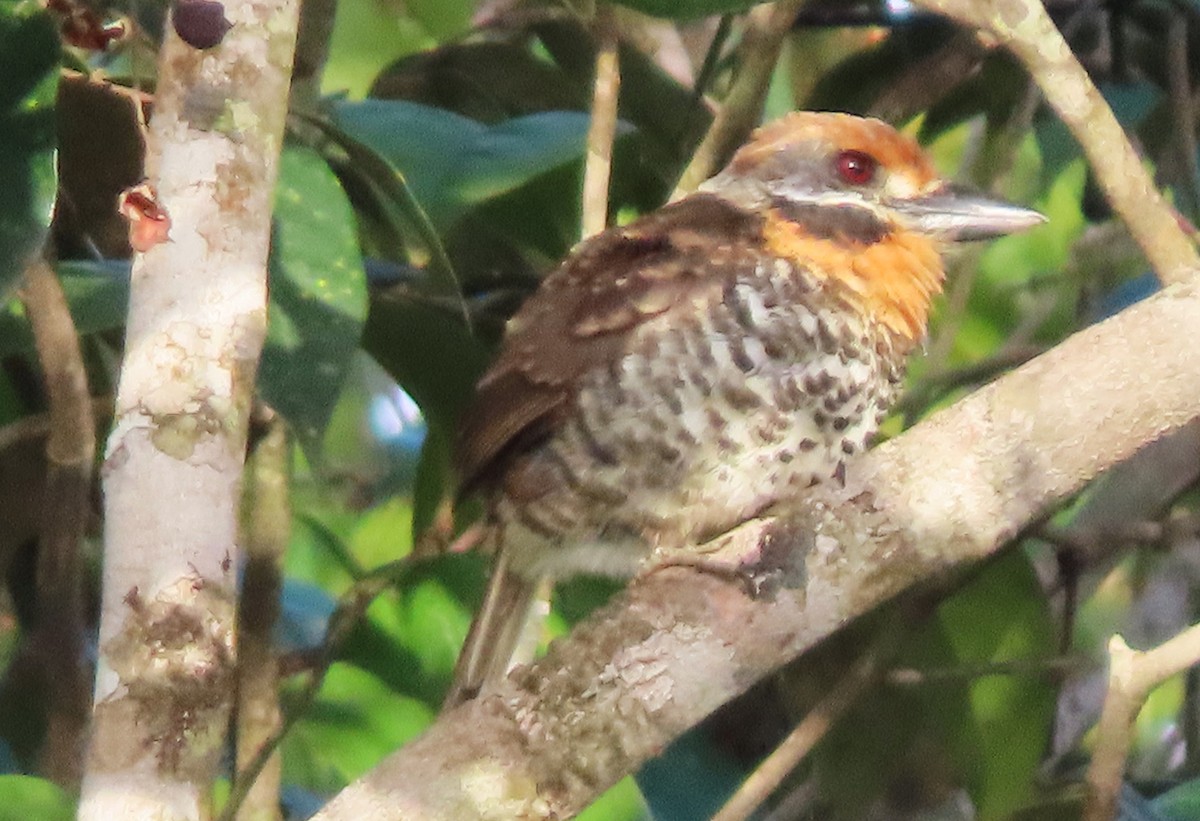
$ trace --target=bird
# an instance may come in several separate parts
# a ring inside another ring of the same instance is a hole
[[[446,707],[465,701],[504,678],[540,579],[587,574],[627,577],[648,570],[663,553],[685,555],[729,529],[823,482],[845,480],[846,462],[865,449],[900,391],[908,356],[925,341],[932,301],[944,286],[943,252],[951,242],[999,237],[1043,222],[1039,212],[972,191],[943,179],[918,143],[882,121],[836,112],[793,112],[758,128],[721,171],[688,196],[583,241],[542,282],[510,320],[495,361],[483,375],[454,445],[461,493],[486,499],[486,537],[495,550],[490,581],[457,663]]]

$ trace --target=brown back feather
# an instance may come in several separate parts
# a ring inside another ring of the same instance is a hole
[[[718,299],[737,269],[729,260],[753,261],[758,255],[743,253],[748,248],[761,248],[761,219],[714,195],[698,193],[622,227],[611,229],[584,242],[549,276],[513,317],[497,359],[481,380],[460,432],[456,449],[456,463],[465,493],[501,477],[511,460],[551,434],[572,401],[581,377],[617,359],[640,324],[669,313],[675,306]]]

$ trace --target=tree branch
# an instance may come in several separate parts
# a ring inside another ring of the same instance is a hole
[[[917,0],[918,4],[975,29],[989,33],[1016,56],[1038,84],[1044,96],[1082,146],[1097,179],[1113,207],[1127,225],[1135,239],[1163,282],[1180,282],[1200,267],[1200,256],[1146,172],[1112,112],[1038,0]]]
[[[87,757],[79,817],[85,821],[205,818],[210,789],[219,764],[233,693],[235,583],[238,563],[238,511],[250,405],[266,321],[266,274],[272,198],[282,140],[298,14],[298,0],[231,0],[225,3],[179,3],[173,7],[160,57],[155,107],[148,134],[147,184],[127,193],[123,203],[135,249],[123,363],[105,464],[105,562],[92,738]]]
[[[295,52],[292,82],[290,90],[291,100],[289,108],[293,110],[310,111],[318,105],[323,72],[328,57],[337,8],[336,0],[302,0]]]
[[[1151,690],[1162,682],[1194,665],[1200,657],[1200,626],[1196,624],[1153,650],[1141,652],[1130,649],[1120,635],[1112,637],[1109,644],[1110,664],[1109,685],[1098,728],[1096,749],[1087,775],[1088,792],[1082,817],[1086,821],[1104,821],[1114,818],[1129,748],[1133,740],[1133,730],[1137,715]]]
[[[239,769],[234,778],[228,800],[218,821],[233,821],[239,808],[268,764],[277,756],[278,747],[296,722],[305,716],[315,702],[328,673],[353,629],[361,622],[368,608],[385,590],[402,584],[412,571],[416,561],[410,556],[379,567],[363,575],[342,595],[334,612],[329,618],[325,635],[320,645],[312,651],[311,662],[304,671],[308,677],[280,724],[268,735],[261,739],[253,755],[239,762]]]
[[[1070,338],[1059,346],[873,451],[856,463],[844,489],[824,488],[809,494],[784,515],[748,522],[719,539],[710,558],[750,572],[752,585],[743,586],[722,575],[675,565],[643,576],[529,668],[518,668],[501,687],[443,716],[431,729],[339,795],[317,817],[322,821],[460,819],[569,816],[730,698],[852,619],[902,591],[989,555],[1103,471],[1200,415],[1200,361],[1182,341],[1200,320],[1200,286],[1184,282]],[[1103,381],[1096,378],[1095,362],[1105,362]]]
[[[278,693],[280,681],[279,664],[273,638],[280,611],[284,561],[291,528],[291,442],[284,420],[269,409],[261,409],[268,430],[255,449],[248,474],[247,505],[244,527],[246,557],[238,619],[238,635],[236,753],[237,772],[243,771],[282,726]],[[278,753],[271,756],[248,788],[235,817],[240,821],[279,821],[282,817],[280,802],[282,759]],[[224,812],[227,817],[233,808],[228,805]]]
[[[762,806],[819,742],[859,701],[862,696],[879,681],[882,667],[897,651],[904,624],[898,620],[889,623],[829,689],[768,757],[762,761],[710,821],[744,821]]]
[[[785,39],[804,0],[779,0],[773,4],[759,7],[750,12],[740,48],[740,61],[737,76],[720,109],[677,184],[671,200],[686,195],[719,170],[735,149],[744,142],[761,117],[763,105],[772,75]]]
[[[77,788],[82,772],[82,742],[87,728],[91,671],[84,652],[85,635],[82,546],[91,512],[91,491],[95,457],[96,427],[78,335],[58,278],[47,261],[39,257],[26,271],[20,295],[33,329],[39,363],[45,379],[50,425],[46,448],[48,467],[42,504],[37,571],[37,621],[27,641],[54,651],[43,654],[48,695],[47,734],[41,756],[41,769],[46,776],[69,789]]]
[[[587,155],[583,180],[581,234],[585,239],[604,230],[607,224],[613,145],[616,130],[620,80],[618,55],[619,37],[613,9],[606,1],[597,5],[593,26],[597,42],[590,125],[587,137]]]

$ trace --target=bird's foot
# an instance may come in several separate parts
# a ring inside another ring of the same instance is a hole
[[[640,570],[638,575],[646,575],[671,567],[684,567],[715,576],[725,581],[740,585],[750,597],[758,598],[768,594],[778,583],[776,570],[764,568],[764,552],[767,521],[754,520],[702,544],[680,547],[657,547]]]

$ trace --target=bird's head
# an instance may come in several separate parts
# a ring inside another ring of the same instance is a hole
[[[1045,219],[1036,211],[975,193],[942,178],[918,143],[881,121],[841,113],[795,112],[760,128],[721,173],[703,185],[702,190],[712,191],[754,210],[771,207],[794,211],[814,207],[827,207],[841,211],[859,227],[878,222],[877,232],[899,227],[942,240],[972,240],[993,238],[1037,225]]]
[[[942,178],[918,144],[881,121],[837,113],[795,112],[760,128],[723,171],[700,188],[765,217],[764,235],[769,248],[777,255],[801,261],[814,277],[836,281],[848,297],[900,335],[914,341],[924,336],[931,299],[940,291],[944,274],[940,254],[945,242],[993,238],[1034,226],[1045,220],[1038,212],[964,189]]]

